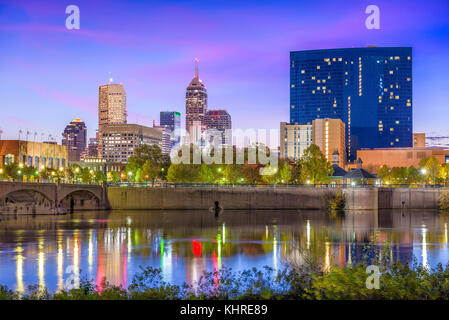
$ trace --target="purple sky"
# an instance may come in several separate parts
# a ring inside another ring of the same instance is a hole
[[[279,128],[279,121],[289,121],[289,52],[295,50],[347,47],[382,46],[412,46],[414,51],[414,131],[434,135],[449,136],[449,79],[449,1],[396,1],[392,0],[348,1],[263,1],[204,0],[190,1],[39,1],[0,1],[0,85],[1,104],[0,127],[4,132],[2,139],[17,139],[19,130],[50,134],[60,139],[64,127],[74,118],[81,118],[87,123],[89,136],[94,137],[97,124],[98,85],[107,83],[110,77],[123,84],[127,93],[128,122],[151,125],[153,119],[159,121],[159,110],[180,110],[184,124],[185,108],[185,90],[194,73],[194,58],[200,58],[200,77],[207,87],[209,95],[209,108],[225,108],[232,114],[233,128]],[[71,4],[78,5],[81,13],[81,30],[67,30],[65,26],[65,7]],[[371,3],[380,7],[381,30],[366,30],[365,25],[365,9]]]

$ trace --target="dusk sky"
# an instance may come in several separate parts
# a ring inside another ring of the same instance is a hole
[[[40,1],[0,0],[0,88],[1,104],[0,127],[3,131],[2,139],[17,139],[19,130],[41,133],[54,135],[60,142],[62,130],[73,118],[80,118],[87,123],[89,137],[94,137],[97,128],[98,86],[107,83],[111,76],[115,83],[122,83],[127,93],[128,123],[137,123],[151,126],[154,118],[158,123],[160,110],[181,111],[184,126],[186,87],[194,75],[194,58],[200,58],[199,73],[209,93],[209,109],[224,108],[232,115],[233,128],[279,128],[279,121],[289,121],[289,52],[296,50],[375,46],[413,46],[413,90],[414,132],[426,132],[429,136],[449,136],[449,0],[409,1],[380,0],[360,1],[300,1],[229,0],[163,1]],[[375,3],[380,9],[380,30],[368,30],[365,26],[365,7]],[[80,9],[80,30],[66,30],[66,7],[75,3]]]

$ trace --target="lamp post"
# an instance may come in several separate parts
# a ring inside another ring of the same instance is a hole
[[[427,182],[426,176],[427,172],[427,169],[426,168],[422,168],[421,171],[421,173],[423,174],[425,181],[424,183],[426,186]]]

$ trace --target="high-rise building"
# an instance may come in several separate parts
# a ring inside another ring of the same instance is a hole
[[[134,154],[134,149],[144,144],[151,145],[155,144],[162,148],[162,131],[158,129],[134,124],[111,124],[102,126],[102,139],[101,143],[103,147],[101,157],[108,162],[122,163],[126,163],[129,157]]]
[[[207,129],[214,129],[222,133],[222,144],[232,144],[232,135],[230,130],[232,129],[232,123],[230,114],[225,110],[208,110],[204,118],[204,122]]]
[[[175,144],[180,143],[180,139],[181,119],[180,113],[175,111],[160,111],[160,125],[164,130],[164,136],[163,141],[164,149],[168,154],[171,149]],[[167,134],[170,136],[168,142],[166,142],[165,135]]]
[[[68,150],[68,161],[80,161],[81,154],[85,151],[87,138],[87,129],[85,124],[82,120],[78,119],[74,119],[69,125],[67,125],[62,135],[63,137],[62,141],[62,145],[67,146]]]
[[[126,93],[124,89],[122,84],[108,84],[106,85],[101,85],[99,88],[99,107],[98,111],[99,121],[99,129],[97,133],[98,149],[98,155],[100,158],[103,151],[102,139],[101,137],[102,133],[102,129],[104,125],[115,124],[126,124],[127,122]]]
[[[280,122],[280,158],[282,159],[299,160],[302,156],[304,152],[312,143],[312,125],[310,124],[303,125],[295,124],[288,124],[284,122]]]
[[[396,147],[412,147],[412,47],[369,47],[360,48],[296,51],[290,53],[290,123],[309,124],[315,119],[336,118],[340,119],[345,123],[347,154],[347,159],[353,161],[356,157],[356,150],[363,148]]]
[[[186,91],[186,130],[190,135],[192,140],[194,140],[191,136],[197,136],[197,131],[201,132],[205,130],[204,119],[207,109],[207,99],[208,97],[206,88],[202,81],[199,77],[198,66],[198,61],[196,58],[195,63],[195,75],[189,84]]]
[[[326,157],[330,163],[334,163],[333,155],[337,153],[339,155],[338,159],[339,163],[337,164],[341,167],[344,167],[345,163],[345,125],[340,119],[316,119],[312,121],[312,133],[313,135],[312,142],[319,147],[321,151]]]

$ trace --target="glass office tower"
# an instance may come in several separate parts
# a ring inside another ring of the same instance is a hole
[[[345,123],[346,131],[347,161],[353,161],[356,157],[356,150],[363,148],[400,147],[412,147],[413,143],[412,116],[412,47],[368,47],[366,48],[330,49],[322,50],[296,51],[290,53],[290,124],[311,124],[313,120],[323,118],[339,118]]]

